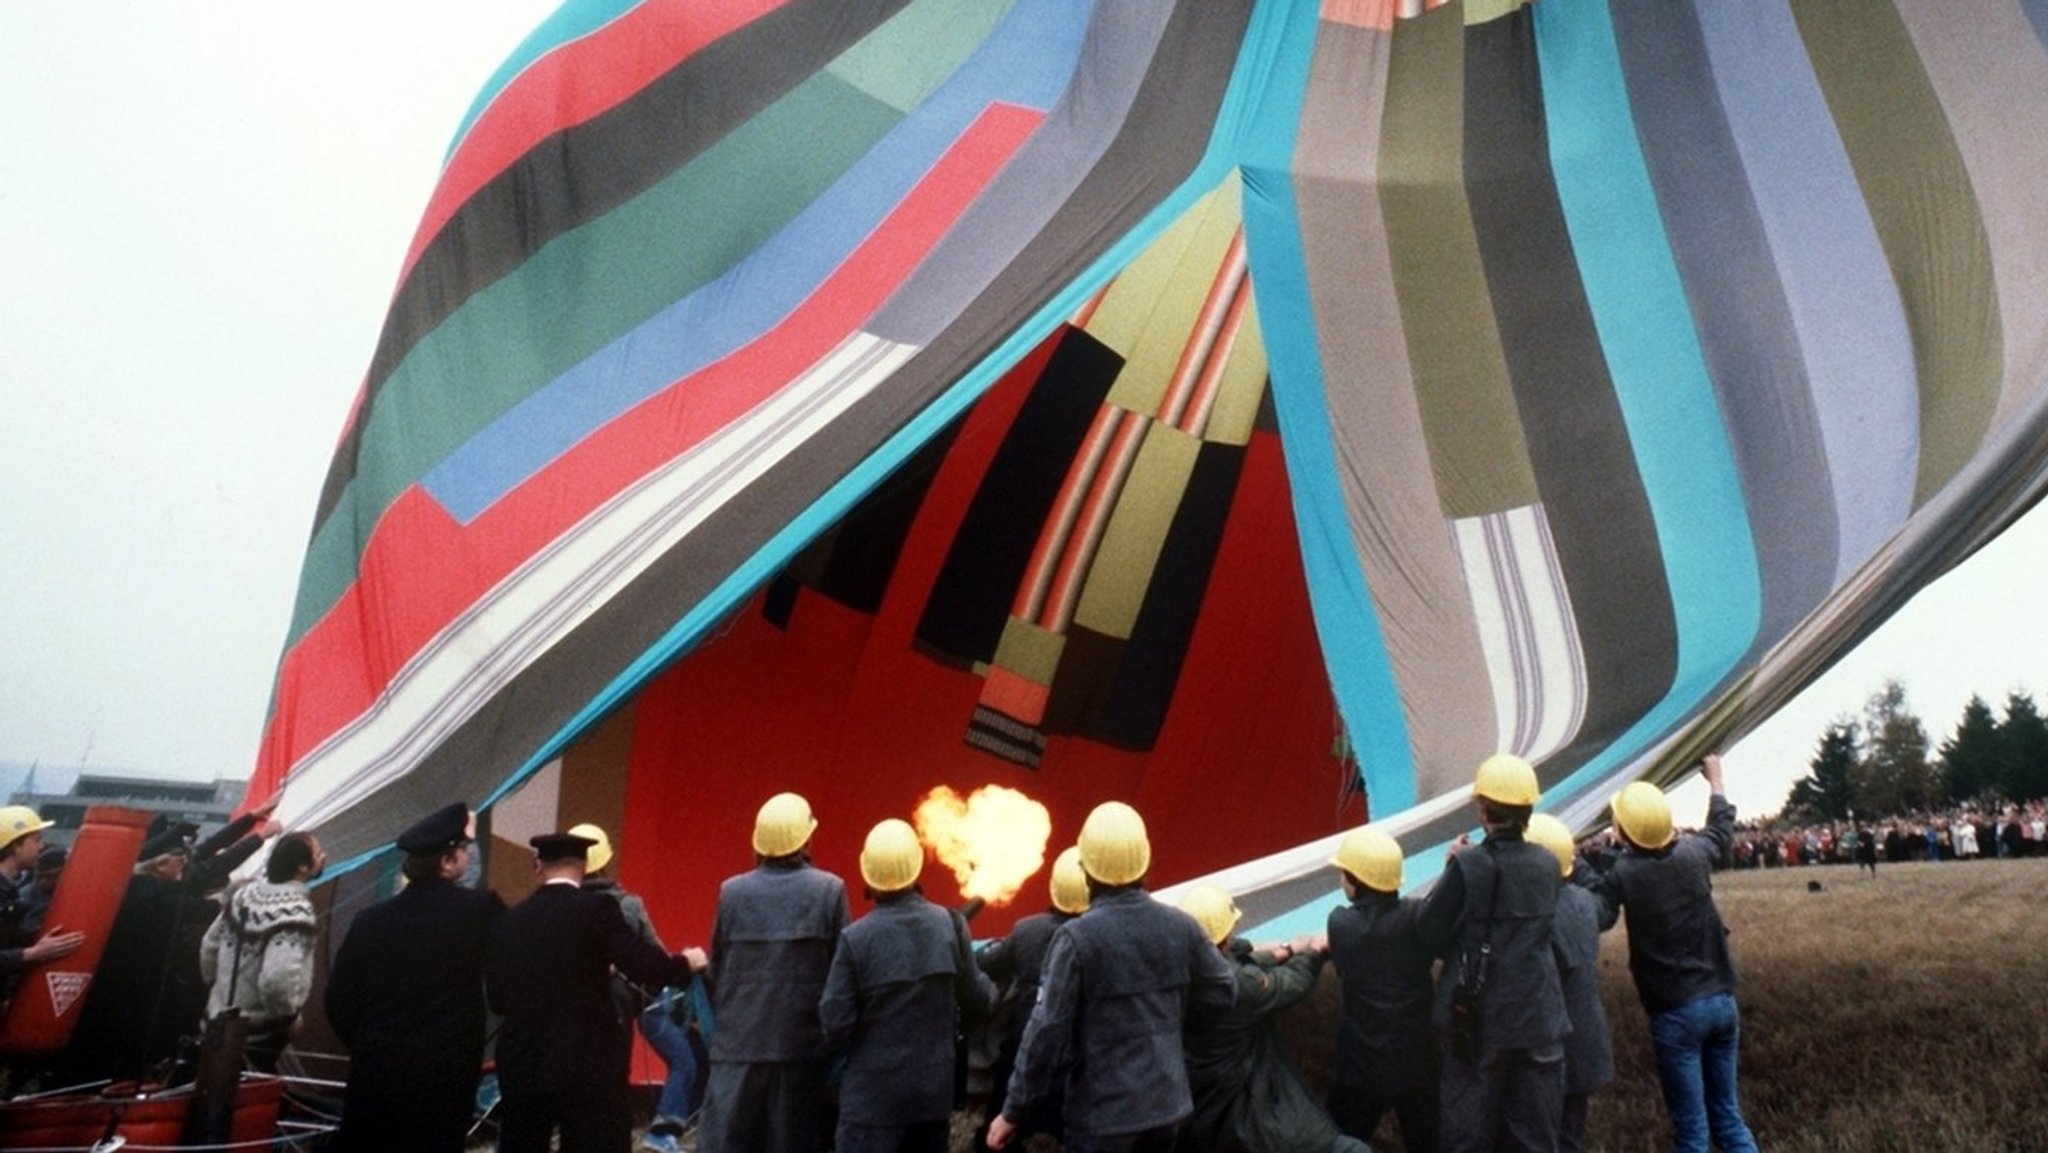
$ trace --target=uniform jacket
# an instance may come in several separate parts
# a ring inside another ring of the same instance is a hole
[[[1002,1046],[1013,1054],[1037,997],[1046,953],[1056,929],[1076,916],[1054,909],[1025,917],[1016,922],[1008,936],[985,947],[976,957],[980,968],[1003,992],[1012,1009],[1003,1022]]]
[[[1180,1129],[1178,1153],[1329,1153],[1339,1133],[1335,1125],[1303,1084],[1275,1027],[1274,1017],[1312,992],[1324,960],[1318,952],[1301,953],[1278,965],[1252,951],[1247,942],[1233,939],[1228,952],[1236,986],[1234,1007],[1189,1026],[1185,1039],[1185,1056],[1193,1102],[1193,1112]]]
[[[1614,1079],[1611,1035],[1601,998],[1599,968],[1601,903],[1591,892],[1568,884],[1559,893],[1556,920],[1556,938],[1567,1011],[1572,1028],[1565,1047],[1565,1091],[1569,1094],[1589,1093]]]
[[[313,964],[312,949],[318,933],[318,920],[307,886],[302,882],[255,881],[237,889],[201,940],[200,971],[211,987],[206,1014],[214,1018],[232,1007],[253,1023],[285,1023],[297,1017],[310,991]]]
[[[324,997],[326,1015],[351,1056],[338,1148],[366,1153],[408,1150],[461,1153],[471,1119],[485,1042],[484,955],[491,926],[506,907],[494,892],[469,889],[439,878],[415,881],[393,898],[362,911],[350,925],[335,958]]]
[[[504,1092],[565,1092],[588,1088],[610,1091],[627,1083],[631,1040],[628,1024],[618,1019],[612,998],[612,968],[645,987],[687,986],[693,978],[687,963],[649,943],[629,925],[613,897],[562,883],[546,883],[495,922],[485,958],[490,1008],[503,1015],[495,1055]]]
[[[709,974],[715,1027],[709,1055],[713,1062],[775,1062],[817,1058],[823,1042],[817,1012],[835,947],[850,918],[844,883],[837,877],[793,858],[766,861],[722,883],[714,925]]]
[[[606,895],[618,903],[622,915],[638,936],[664,953],[669,952],[653,925],[642,898],[618,885],[615,879],[607,876],[586,877],[581,888]],[[644,989],[620,974],[614,973],[612,983],[614,1006],[621,1022],[630,1025],[656,996],[660,989]]]
[[[1611,928],[1626,906],[1631,969],[1640,999],[1650,1014],[1665,1012],[1704,997],[1734,990],[1736,975],[1726,940],[1727,933],[1713,901],[1710,878],[1715,863],[1726,854],[1734,836],[1735,807],[1720,795],[1710,797],[1707,825],[1701,831],[1683,836],[1665,850],[1646,852],[1632,847],[1590,885],[1602,901],[1601,928]]]
[[[199,941],[219,909],[187,884],[150,875],[136,875],[128,883],[64,1060],[66,1074],[84,1080],[138,1076],[176,1055],[179,1038],[200,1033],[208,989],[199,969]]]
[[[881,899],[873,910],[846,929],[834,957],[819,1009],[827,1052],[847,1054],[840,1096],[841,1118],[858,1125],[891,1126],[946,1120],[954,1107],[954,1064],[956,1029],[974,1026],[989,1012],[995,988],[974,963],[965,921],[913,891]]]
[[[1188,915],[1154,900],[1143,888],[1135,886],[1098,894],[1087,912],[1057,929],[1048,951],[1038,1002],[1027,1025],[1002,1113],[1012,1122],[1035,1115],[1041,1104],[1064,1091],[1063,1126],[1066,1133],[1108,1136],[1144,1132],[1181,1121],[1192,1109],[1181,1046],[1185,1020],[1227,1011],[1234,1002],[1237,980],[1221,954]]]
[[[1438,1075],[1436,1063],[1416,1057],[1433,1052],[1435,1045],[1431,1016],[1436,956],[1419,934],[1420,900],[1364,889],[1352,903],[1332,909],[1326,926],[1332,962],[1342,985],[1343,1013],[1338,1027],[1332,1098],[1364,1096],[1368,1086],[1388,1097]]]
[[[1463,966],[1477,965],[1483,944],[1491,946],[1481,1003],[1481,1050],[1486,1054],[1519,1049],[1541,1049],[1560,1044],[1570,1030],[1555,947],[1554,918],[1560,883],[1557,859],[1548,850],[1524,840],[1515,831],[1503,830],[1490,836],[1478,846],[1453,855],[1419,913],[1421,937],[1444,952],[1444,966],[1438,983],[1434,1019],[1440,1031],[1448,1029],[1452,991]]]

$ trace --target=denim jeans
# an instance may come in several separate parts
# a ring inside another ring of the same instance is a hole
[[[697,1103],[695,1099],[698,1062],[688,1030],[674,1015],[668,997],[662,997],[650,1004],[640,1017],[641,1031],[648,1043],[669,1067],[656,1107],[657,1119],[687,1122],[696,1111]]]
[[[1711,1131],[1713,1144],[1726,1153],[1756,1153],[1757,1145],[1741,1114],[1737,1090],[1737,1069],[1740,1031],[1738,1010],[1732,994],[1723,993],[1701,998],[1651,1018],[1652,1041],[1664,1099],[1672,1122],[1674,1153],[1707,1153]]]

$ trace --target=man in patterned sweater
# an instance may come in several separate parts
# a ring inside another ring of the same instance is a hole
[[[249,1066],[263,1072],[275,1072],[281,1052],[291,1038],[310,989],[318,922],[307,884],[324,866],[325,856],[315,837],[301,831],[278,838],[266,865],[266,879],[237,888],[201,941],[200,967],[211,988],[207,1009],[209,1019],[234,1009],[250,1024],[244,1055]]]

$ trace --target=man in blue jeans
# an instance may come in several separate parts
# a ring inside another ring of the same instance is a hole
[[[1711,791],[1705,829],[1682,838],[1675,836],[1668,798],[1654,785],[1637,781],[1614,795],[1611,804],[1614,821],[1628,848],[1590,887],[1602,900],[1601,928],[1610,928],[1626,907],[1631,972],[1650,1020],[1655,1059],[1678,1153],[1705,1153],[1711,1142],[1725,1153],[1755,1153],[1757,1145],[1740,1111],[1737,1088],[1739,1021],[1733,990],[1737,979],[1726,942],[1727,932],[1713,902],[1710,874],[1733,842],[1735,809],[1724,797],[1720,758],[1708,755],[1701,769]]]

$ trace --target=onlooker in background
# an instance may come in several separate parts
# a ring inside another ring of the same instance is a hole
[[[265,864],[265,879],[239,886],[201,940],[200,971],[211,987],[206,1014],[212,1019],[234,1009],[249,1025],[243,1052],[247,1066],[263,1072],[275,1072],[281,1053],[296,1032],[299,1015],[310,991],[319,921],[308,886],[324,867],[325,856],[318,841],[309,833],[297,832],[280,837]]]
[[[1551,852],[1558,859],[1562,886],[1558,898],[1555,928],[1565,1002],[1572,1029],[1565,1042],[1565,1086],[1558,1146],[1560,1153],[1576,1153],[1585,1148],[1586,1119],[1590,1095],[1614,1079],[1611,1036],[1600,993],[1599,960],[1602,909],[1599,898],[1572,883],[1577,866],[1576,849],[1570,830],[1555,816],[1539,813],[1531,816],[1527,837]]]
[[[756,867],[721,884],[714,925],[709,977],[716,1030],[709,1051],[711,1067],[699,1130],[700,1153],[814,1153],[826,1145],[826,1088],[818,1007],[839,937],[851,917],[843,881],[810,865],[807,849],[817,824],[807,800],[791,792],[772,796],[758,811],[752,838]]]
[[[1326,923],[1329,952],[1342,986],[1343,1014],[1339,1023],[1329,1107],[1334,1123],[1347,1135],[1368,1143],[1386,1112],[1393,1110],[1399,1123],[1404,1145],[1412,1153],[1436,1153],[1440,1143],[1440,1058],[1431,1020],[1436,956],[1418,934],[1419,899],[1398,897],[1405,859],[1398,843],[1384,831],[1369,825],[1346,833],[1330,862],[1341,871],[1343,891],[1351,903],[1333,908]]]
[[[1188,1022],[1184,1044],[1193,1111],[1178,1134],[1177,1153],[1371,1153],[1366,1143],[1342,1133],[1314,1099],[1291,1064],[1274,1017],[1310,994],[1327,955],[1327,944],[1307,937],[1255,951],[1250,943],[1232,935],[1241,916],[1231,896],[1219,887],[1206,884],[1192,887],[1179,901],[1179,908],[1197,922],[1229,963],[1237,986],[1231,1008]]]
[[[998,1051],[991,1069],[991,1089],[983,1122],[975,1137],[978,1150],[986,1148],[987,1127],[1001,1113],[1005,1089],[1014,1070],[1018,1047],[1038,994],[1045,956],[1055,930],[1087,910],[1089,897],[1086,877],[1081,868],[1078,846],[1069,846],[1056,857],[1049,881],[1050,910],[1019,919],[1008,936],[983,948],[978,957],[979,966],[1004,992]],[[1059,1136],[1058,1100],[1049,1101],[1043,1116],[1017,1118],[1021,1135],[1043,1132]]]
[[[949,1146],[949,1124],[954,1105],[954,1040],[960,1027],[975,1028],[994,1000],[994,985],[976,966],[966,925],[960,915],[926,900],[917,887],[925,851],[909,823],[893,818],[878,823],[867,836],[858,863],[873,909],[845,929],[818,1006],[827,1054],[845,1054],[835,1153],[945,1153]]]
[[[1702,831],[1680,838],[1674,832],[1668,798],[1655,785],[1637,781],[1616,793],[1611,803],[1614,822],[1631,849],[1591,885],[1602,901],[1602,928],[1611,927],[1626,908],[1631,969],[1640,998],[1648,1014],[1658,1073],[1678,1153],[1705,1153],[1711,1140],[1724,1153],[1754,1153],[1757,1147],[1740,1109],[1737,1085],[1740,1023],[1733,991],[1737,978],[1711,888],[1711,871],[1732,837],[1736,809],[1724,797],[1720,757],[1709,754],[1701,765],[1711,793],[1706,824]]]
[[[470,813],[459,801],[431,813],[400,834],[395,844],[406,855],[401,868],[408,885],[395,896],[360,912],[351,924],[334,959],[324,1000],[327,1017],[351,1057],[336,1149],[349,1153],[463,1153],[472,1120],[486,1037],[486,1010],[483,977],[485,950],[491,926],[506,907],[496,893],[459,886],[471,858]]]

